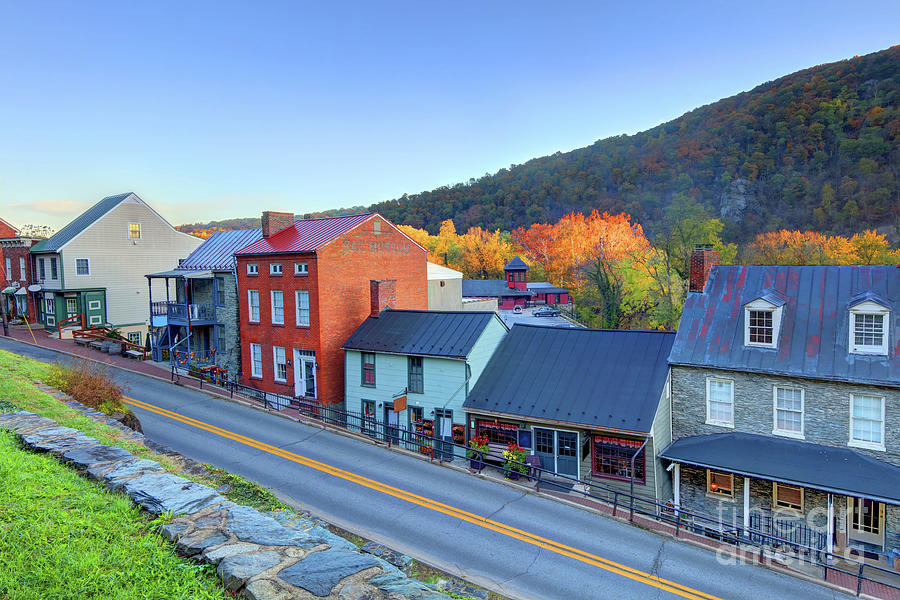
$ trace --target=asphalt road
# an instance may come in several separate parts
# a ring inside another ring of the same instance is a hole
[[[714,553],[538,496],[381,448],[365,441],[325,431],[138,374],[114,368],[114,379],[127,386],[126,394],[139,401],[172,412],[172,417],[136,406],[146,436],[188,456],[235,472],[276,490],[330,522],[508,596],[524,599],[571,600],[658,598],[734,599],[789,598],[803,599],[848,598],[829,589],[757,566],[721,564]],[[0,348],[47,361],[60,360],[59,353],[0,337]],[[221,435],[178,419],[193,419],[265,443],[271,447]]]

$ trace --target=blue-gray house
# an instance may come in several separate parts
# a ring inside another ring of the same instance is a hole
[[[217,367],[223,370],[220,374],[234,380],[241,371],[238,313],[238,298],[234,252],[261,238],[261,229],[216,231],[174,269],[146,275],[149,281],[165,279],[166,297],[153,297],[153,285],[150,286],[151,334],[152,353],[154,360],[161,361],[166,354],[170,364],[181,367],[202,368]],[[170,291],[169,280],[174,281],[174,295]]]

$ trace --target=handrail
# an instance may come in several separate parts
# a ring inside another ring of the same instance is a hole
[[[82,330],[85,328],[84,313],[65,318],[57,324],[59,338],[62,339],[61,330],[64,324],[75,321],[80,319],[80,325]]]
[[[545,468],[510,460],[504,460],[504,466],[494,467],[505,473],[519,473],[522,477],[536,479],[538,492],[542,483],[549,485],[544,475],[576,484],[572,491],[592,500],[611,506],[613,517],[620,510],[644,516],[674,527],[675,538],[684,530],[736,546],[741,545],[757,548],[757,560],[762,563],[766,558],[765,549],[787,555],[783,548],[791,549],[800,561],[823,570],[823,579],[827,580],[830,572],[841,573],[853,578],[856,588],[860,590],[864,581],[900,591],[900,585],[864,576],[864,569],[898,578],[898,573],[890,569],[833,553],[818,547],[802,544],[761,530],[676,507],[649,497],[633,494],[600,484],[560,474]],[[199,378],[201,387],[204,381],[221,388],[233,397],[236,393],[250,400],[261,402],[266,409],[280,410],[288,406],[299,409],[298,422],[316,422],[382,440],[390,447],[395,442],[420,449],[428,449],[431,461],[436,457],[441,464],[447,457],[459,457],[455,450],[474,453],[482,463],[487,452],[473,450],[468,446],[398,426],[393,426],[364,415],[335,406],[260,390],[234,381],[218,382],[207,373],[172,366],[172,380],[181,371]],[[835,558],[851,564],[855,571],[849,571],[835,565]],[[593,492],[595,488],[607,496],[603,497]],[[524,473],[516,466],[526,469]]]

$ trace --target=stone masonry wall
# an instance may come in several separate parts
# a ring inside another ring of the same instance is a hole
[[[97,440],[71,428],[58,426],[55,421],[29,412],[0,413],[0,427],[14,431],[28,449],[47,452],[102,482],[111,490],[125,493],[137,504],[156,515],[171,511],[175,518],[162,529],[181,554],[216,566],[218,575],[227,589],[252,600],[285,600],[289,598],[320,598],[332,600],[449,600],[448,596],[423,583],[410,579],[395,566],[378,557],[360,552],[352,543],[330,532],[312,519],[282,515],[277,519],[227,500],[211,488],[168,473],[156,462],[136,457],[123,448],[103,445]]]
[[[225,272],[224,279],[225,307],[218,307],[219,322],[224,326],[226,350],[222,355],[222,366],[228,369],[228,376],[230,380],[240,381],[241,363],[240,332],[238,317],[238,292],[235,277],[232,272]]]
[[[855,451],[900,466],[900,390],[895,389],[838,382],[827,382],[805,379],[711,369],[673,366],[672,371],[673,439],[689,436],[728,432],[731,428],[706,424],[706,382],[707,376],[734,380],[734,431],[772,435],[774,410],[773,389],[775,385],[798,387],[804,389],[804,425],[805,441],[825,445],[847,446],[849,438],[850,393],[879,395],[886,398],[885,451],[851,448]]]

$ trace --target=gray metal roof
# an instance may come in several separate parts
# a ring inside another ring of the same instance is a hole
[[[133,194],[129,192],[104,198],[76,218],[51,237],[38,243],[31,247],[31,253],[50,252],[56,252],[75,237]]]
[[[504,267],[504,270],[527,270],[531,268],[518,256],[516,256],[508,262]]]
[[[567,289],[557,287],[548,282],[529,282],[527,285],[527,289],[537,294],[542,293],[568,293]]]
[[[849,349],[849,308],[858,303],[860,298],[878,298],[890,308],[900,300],[900,269],[893,265],[858,266],[716,266],[712,268],[703,293],[688,294],[670,359],[670,364],[696,366],[900,387],[900,315],[896,309],[891,312],[888,326],[889,356],[850,354]],[[771,349],[744,346],[744,305],[761,297],[782,306],[782,318],[777,348]]]
[[[457,311],[427,311],[386,309],[377,317],[368,317],[341,348],[347,350],[455,358],[466,358],[488,324],[494,319],[503,324],[494,312]]]
[[[462,280],[462,296],[467,297],[490,297],[513,296],[533,296],[532,291],[520,290],[513,288],[509,288],[507,282],[503,280]]]
[[[242,230],[216,231],[187,257],[179,266],[179,270],[202,270],[229,271],[233,269],[235,264],[234,253],[248,245],[262,238],[262,229],[245,229]]]
[[[215,276],[211,270],[178,269],[174,269],[167,271],[144,275],[148,278],[175,278],[198,279],[211,279]]]
[[[754,477],[852,496],[860,496],[900,505],[900,467],[875,459],[845,447],[820,445],[807,442],[763,435],[737,432],[686,437],[675,441],[661,452],[659,456],[674,462],[715,469],[750,477]]]
[[[566,422],[590,427],[649,433],[663,392],[668,372],[667,357],[675,337],[673,332],[581,329],[569,329],[517,324],[500,344],[463,405],[470,412],[482,410],[526,417],[531,419]]]

